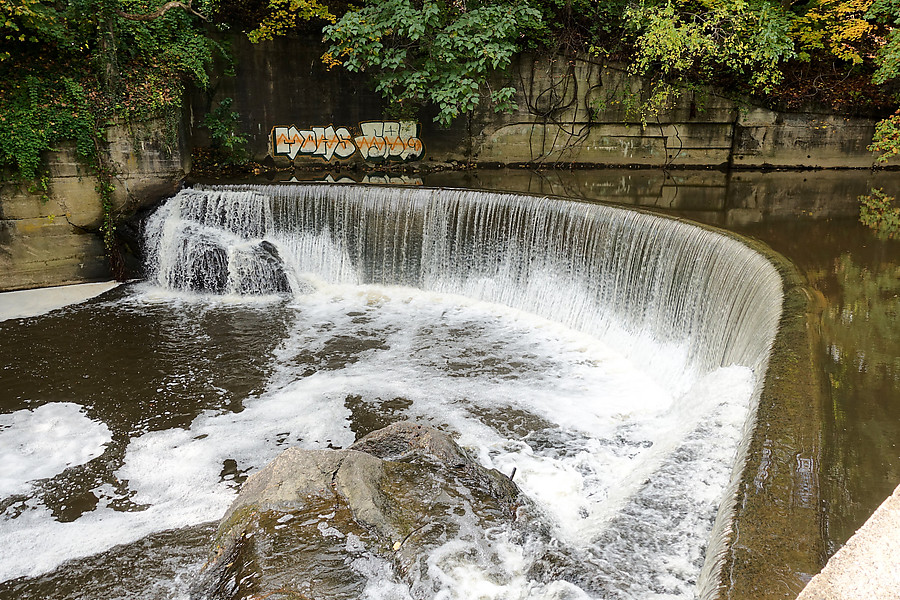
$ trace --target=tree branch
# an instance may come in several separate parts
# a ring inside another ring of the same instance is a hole
[[[168,2],[152,13],[144,14],[136,14],[126,13],[122,11],[116,10],[116,14],[121,17],[129,20],[140,21],[152,21],[164,15],[169,10],[173,8],[180,8],[206,21],[208,20],[205,16],[195,10],[191,6],[192,0],[189,0],[186,4],[179,1],[172,1]]]

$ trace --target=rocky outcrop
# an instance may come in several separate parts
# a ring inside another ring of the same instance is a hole
[[[253,276],[241,278],[238,293],[248,295],[264,295],[278,293],[291,293],[291,287],[280,255],[275,245],[268,241],[264,240],[250,250],[247,254],[244,270]]]
[[[427,561],[434,550],[465,535],[467,546],[484,548],[474,559],[491,563],[488,528],[513,525],[526,518],[528,506],[515,484],[507,476],[479,465],[445,433],[405,421],[371,433],[346,450],[311,450],[289,449],[248,480],[220,523],[209,562],[192,590],[192,598],[221,600],[253,597],[290,598],[358,598],[370,582],[373,569],[385,568],[380,580],[405,582],[415,597],[433,597],[438,585],[429,573]]]
[[[292,292],[283,262],[276,247],[267,240],[246,248],[231,249],[224,247],[221,241],[198,230],[190,232],[191,242],[183,245],[178,267],[171,271],[169,284],[175,289],[215,294],[222,294],[232,291],[242,295],[265,295]],[[232,274],[234,290],[230,289]]]

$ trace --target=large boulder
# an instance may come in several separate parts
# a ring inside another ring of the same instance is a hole
[[[209,560],[191,593],[194,599],[235,600],[241,598],[359,598],[369,586],[405,584],[414,598],[432,598],[442,585],[428,567],[435,551],[451,560],[475,561],[475,568],[489,570],[499,563],[488,531],[516,531],[530,506],[507,476],[479,465],[447,435],[429,427],[403,421],[367,435],[347,450],[312,450],[288,449],[258,473],[250,477],[220,523]],[[465,539],[463,547],[453,550],[460,539]]]

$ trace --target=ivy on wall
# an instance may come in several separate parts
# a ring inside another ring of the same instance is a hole
[[[112,201],[114,169],[109,160],[106,145],[106,129],[115,122],[130,124],[162,118],[174,132],[187,81],[205,87],[214,55],[224,49],[208,35],[203,25],[203,16],[191,2],[164,2],[160,0],[0,0],[0,165],[8,175],[27,180],[43,175],[42,156],[63,142],[74,142],[78,159],[96,176],[98,197],[103,208],[102,235],[116,273],[115,246],[115,218]],[[201,0],[200,8],[209,6],[212,0]]]

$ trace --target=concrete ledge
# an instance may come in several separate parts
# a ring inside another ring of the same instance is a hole
[[[822,572],[815,576],[800,594],[797,600],[874,600],[900,597],[900,485],[856,533],[828,562]]]
[[[103,206],[96,189],[97,181],[78,156],[74,142],[65,142],[44,156],[50,176],[42,181],[0,180],[0,292],[94,281],[108,279],[111,275],[100,228],[103,221]],[[112,201],[114,218],[121,220],[177,191],[189,163],[188,156],[168,146],[165,124],[158,121],[142,122],[133,128],[118,126],[107,129],[110,156],[115,174]]]
[[[80,303],[103,293],[117,286],[118,282],[111,281],[107,282],[93,283],[30,290],[15,291],[0,293],[0,321],[10,319],[31,317],[46,313],[73,304]]]

